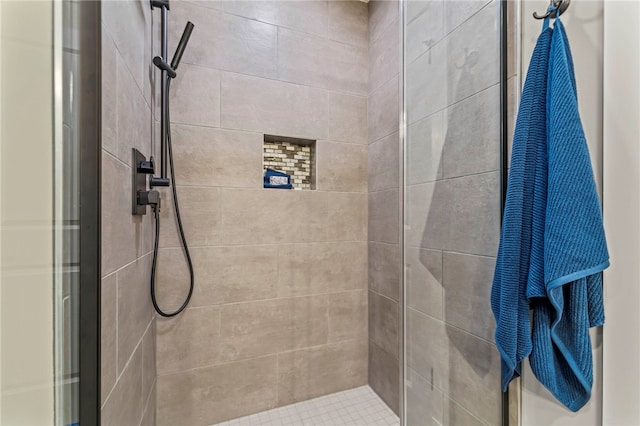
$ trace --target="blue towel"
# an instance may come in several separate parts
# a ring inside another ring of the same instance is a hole
[[[549,61],[547,100],[548,189],[544,237],[544,288],[528,285],[527,294],[532,302],[534,320],[532,332],[533,348],[530,358],[532,371],[541,383],[561,402],[573,411],[577,411],[589,400],[593,381],[593,365],[589,328],[604,324],[604,314],[602,284],[602,271],[610,265],[602,220],[601,207],[594,180],[589,153],[579,114],[573,63],[566,33],[560,19],[555,19]]]
[[[602,296],[602,271],[609,265],[600,207],[587,146],[579,115],[572,58],[562,23],[557,19],[552,31],[546,20],[534,52],[524,88],[516,125],[502,231],[492,291],[492,307],[496,320],[496,343],[502,358],[502,386],[505,391],[509,382],[519,375],[522,360],[530,355],[530,363],[535,376],[559,401],[575,412],[588,401],[593,380],[591,348],[588,331],[589,327],[601,325],[604,320]],[[529,308],[533,309],[533,325],[529,319]]]
[[[546,98],[548,63],[552,32],[545,20],[545,26],[535,46],[524,85],[515,129],[501,236],[491,296],[491,305],[496,321],[495,339],[502,360],[502,387],[505,392],[509,382],[521,373],[521,361],[527,357],[532,350],[529,304],[526,292],[528,281],[535,280],[538,286],[543,286],[543,239],[547,189],[546,130]]]

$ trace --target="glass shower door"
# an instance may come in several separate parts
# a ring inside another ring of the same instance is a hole
[[[0,1],[0,383],[0,424],[23,425],[58,425],[95,424],[99,407],[98,370],[99,255],[95,248],[99,241],[99,212],[96,208],[100,195],[96,184],[100,171],[99,162],[90,160],[100,144],[95,117],[100,116],[97,106],[96,42],[95,35],[95,11],[100,3],[90,2],[40,0],[36,1]]]
[[[431,1],[409,0],[403,4],[404,60],[404,241],[404,418],[407,425],[468,425],[501,423],[500,364],[493,337],[494,323],[490,307],[490,293],[499,237],[501,211],[500,190],[501,113],[500,58],[500,1]]]

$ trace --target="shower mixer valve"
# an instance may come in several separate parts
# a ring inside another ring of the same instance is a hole
[[[150,205],[156,208],[160,207],[161,198],[159,191],[152,189],[147,190],[147,175],[149,175],[149,186],[153,188],[154,161],[152,156],[147,160],[141,152],[132,147],[132,154],[134,167],[132,175],[132,214],[137,215],[142,215],[146,214],[146,206]],[[167,185],[154,185],[157,186],[168,186],[168,178]]]

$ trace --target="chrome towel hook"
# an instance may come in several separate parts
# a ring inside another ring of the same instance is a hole
[[[532,16],[537,19],[555,18],[558,17],[567,10],[572,0],[552,0],[549,7],[548,11],[543,15],[539,15],[535,11]]]

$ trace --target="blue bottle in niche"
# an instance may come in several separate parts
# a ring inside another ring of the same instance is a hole
[[[267,168],[264,174],[264,180],[263,184],[264,188],[288,189],[292,189],[293,187],[291,183],[291,176],[287,174],[273,169]]]

